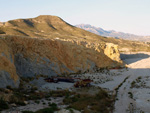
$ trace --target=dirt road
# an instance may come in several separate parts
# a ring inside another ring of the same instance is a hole
[[[150,76],[150,56],[149,58],[150,53],[144,53],[144,55],[142,52],[140,58],[132,55],[132,57],[128,56],[126,60],[125,58],[124,60],[128,65],[129,68],[128,71],[122,73],[123,75],[127,75],[129,76],[128,78],[122,85],[118,90],[116,103],[115,104],[115,113],[142,113],[144,110],[144,113],[149,113],[150,111],[150,103],[148,99],[148,96],[150,99],[150,88],[146,86],[148,85],[150,81],[149,80],[145,81],[145,77],[146,78],[148,79]],[[143,57],[142,58],[142,53],[143,55]],[[146,55],[147,57],[144,56]]]

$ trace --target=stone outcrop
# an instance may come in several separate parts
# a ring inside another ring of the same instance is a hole
[[[100,68],[109,67],[114,67],[120,65],[121,63],[118,50],[116,45],[110,43],[102,44],[83,41],[74,40],[52,39],[29,38],[27,37],[7,36],[3,38],[0,38],[0,46],[1,44],[0,53],[0,71],[1,83],[0,87],[5,87],[8,85],[10,85],[14,87],[18,86],[19,82],[19,77],[33,77],[37,75],[44,75],[53,76],[60,75],[66,73],[70,74],[71,73],[84,72],[88,70],[92,70],[95,66]]]
[[[120,59],[120,54],[118,49],[118,45],[116,45],[112,43],[106,43],[104,51],[104,54],[108,56],[110,58],[115,61],[118,61],[119,63]]]

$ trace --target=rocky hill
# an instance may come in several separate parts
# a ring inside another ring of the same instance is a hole
[[[1,34],[16,35],[22,36],[39,37],[45,37],[52,38],[61,37],[65,38],[64,36],[68,37],[69,36],[83,37],[88,36],[96,37],[98,35],[94,35],[94,34],[78,28],[71,25],[67,23],[60,18],[56,16],[44,15],[34,18],[26,19],[21,19],[11,20],[7,22],[2,23],[0,26],[0,32]]]
[[[35,18],[25,19],[21,19],[11,20],[7,22],[1,22],[0,27],[0,34],[5,35],[26,36],[38,38],[53,39],[69,39],[81,41],[81,40],[94,43],[94,42],[103,43],[113,43],[118,45],[119,50],[126,50],[124,49],[131,51],[148,51],[150,50],[149,45],[142,42],[131,41],[119,39],[115,39],[110,37],[106,37],[100,36],[82,29],[76,27],[71,25],[60,18],[56,16],[44,15],[42,15]]]
[[[94,68],[99,68],[114,67],[121,66],[122,62],[120,59],[120,55],[118,50],[118,46],[112,43],[107,39],[84,30],[75,27],[70,25],[58,17],[54,16],[38,16],[40,17],[29,19],[22,19],[14,20],[3,23],[0,27],[1,33],[4,35],[0,35],[0,46],[1,44],[0,51],[0,87],[5,87],[9,85],[13,87],[18,87],[20,81],[20,77],[34,77],[38,75],[56,76],[58,75],[76,73],[81,73],[89,71],[92,72]]]
[[[119,32],[113,30],[109,30],[109,31],[103,29],[99,27],[98,28],[94,26],[92,26],[88,24],[80,24],[75,26],[80,28],[96,34],[101,36],[112,37],[124,39],[129,40],[143,41],[148,42],[150,41],[150,36],[140,36],[132,34],[127,33]]]

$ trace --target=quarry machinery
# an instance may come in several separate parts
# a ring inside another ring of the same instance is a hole
[[[90,79],[82,79],[84,80],[77,81],[74,85],[74,87],[90,87],[91,85],[92,80]]]

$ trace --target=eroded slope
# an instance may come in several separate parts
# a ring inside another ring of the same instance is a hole
[[[100,68],[111,67],[115,67],[121,65],[122,63],[120,59],[120,55],[116,45],[115,45],[111,43],[99,43],[95,42],[95,43],[84,41],[73,40],[53,39],[49,39],[31,38],[27,37],[11,36],[5,36],[2,38],[0,38],[1,44],[1,49],[0,54],[1,60],[6,61],[0,66],[1,72],[5,70],[10,75],[9,77],[13,78],[13,81],[19,80],[19,76],[28,77],[32,77],[38,75],[46,75],[50,76],[59,75],[66,73],[68,74],[72,73],[76,73],[80,72],[81,73],[87,71],[91,71],[96,67]],[[4,80],[4,74],[1,74]]]

